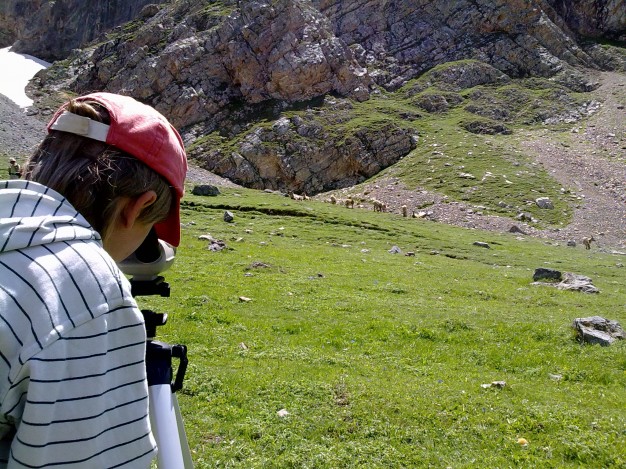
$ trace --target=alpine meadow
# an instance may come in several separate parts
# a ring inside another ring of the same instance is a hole
[[[279,195],[244,189],[226,189],[217,198],[186,196],[183,223],[183,241],[172,269],[164,273],[172,288],[171,298],[142,297],[139,304],[170,315],[168,323],[157,332],[160,340],[188,345],[190,363],[180,401],[196,467],[369,467],[622,467],[626,462],[626,416],[622,410],[626,392],[626,359],[624,340],[607,347],[583,345],[574,339],[573,318],[597,315],[625,321],[626,290],[620,257],[546,243],[535,239],[463,229],[389,214],[341,207],[317,201],[294,201]],[[532,284],[534,270],[540,266],[589,275],[601,292],[593,295]],[[226,209],[235,217],[230,224],[222,220]]]

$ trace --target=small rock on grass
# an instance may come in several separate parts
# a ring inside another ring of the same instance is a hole
[[[491,383],[482,384],[481,387],[485,389],[493,387],[499,388],[501,389],[505,387],[506,386],[506,382],[504,381],[494,381]]]
[[[489,249],[490,249],[490,245],[487,243],[485,242],[477,241],[473,243],[473,245],[484,248]]]

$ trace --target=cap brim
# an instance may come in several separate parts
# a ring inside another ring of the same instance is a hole
[[[173,206],[167,218],[163,221],[155,224],[154,227],[157,234],[158,238],[166,242],[175,247],[178,247],[180,243],[181,232],[180,215],[180,199],[178,196],[176,202]]]

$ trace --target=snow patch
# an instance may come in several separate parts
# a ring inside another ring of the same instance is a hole
[[[0,49],[0,68],[3,72],[0,75],[0,94],[4,95],[19,106],[23,108],[31,106],[33,102],[25,93],[25,87],[37,72],[50,66],[51,64],[27,54],[21,54],[10,51],[10,47]]]

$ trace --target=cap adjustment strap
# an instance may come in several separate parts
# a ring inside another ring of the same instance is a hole
[[[58,116],[54,123],[50,126],[50,130],[55,130],[67,132],[86,137],[103,142],[106,142],[107,137],[110,126],[96,121],[84,116],[81,116],[65,111]]]

